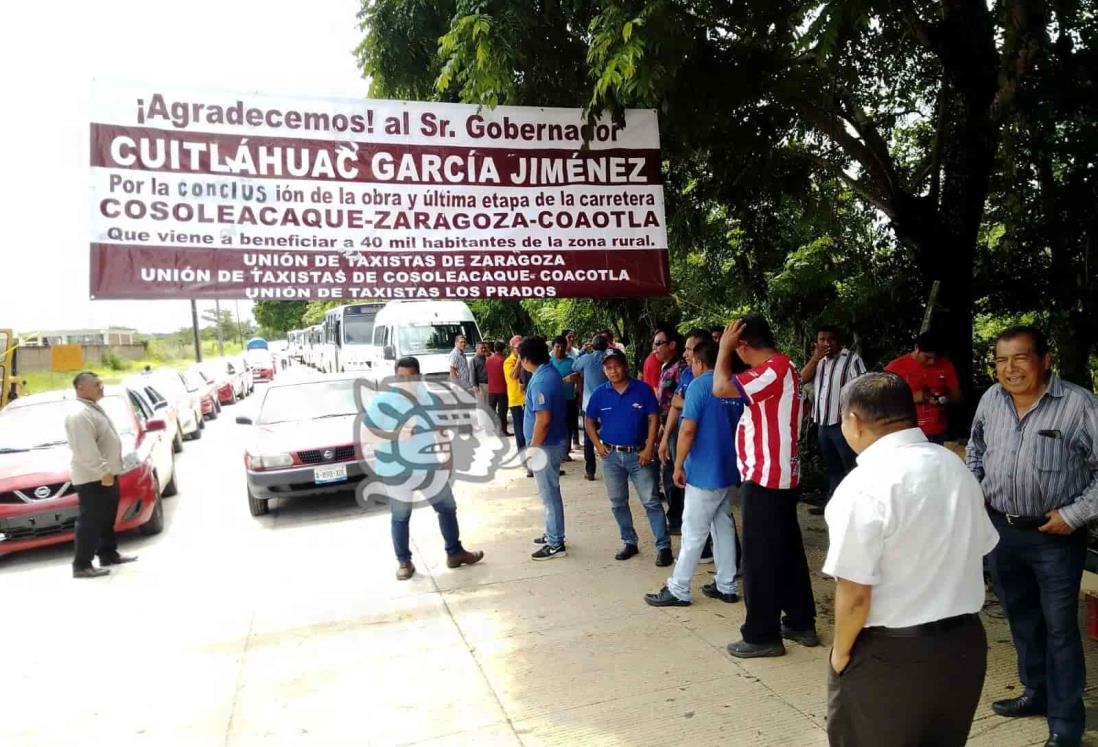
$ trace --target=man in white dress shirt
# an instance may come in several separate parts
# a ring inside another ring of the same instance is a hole
[[[831,545],[822,571],[836,578],[834,647],[830,659],[828,732],[831,745],[964,745],[986,675],[986,635],[977,614],[986,600],[981,559],[994,548],[999,538],[987,515],[980,486],[959,458],[943,447],[930,443],[918,427],[913,396],[906,382],[892,373],[870,373],[842,387],[842,433],[858,456],[857,466],[839,486],[825,511]]]

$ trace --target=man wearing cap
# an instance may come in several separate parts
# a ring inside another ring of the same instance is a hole
[[[603,464],[604,477],[613,515],[618,524],[623,546],[615,556],[616,560],[626,560],[638,554],[638,538],[628,503],[629,493],[628,483],[632,482],[646,511],[657,549],[656,566],[669,566],[672,561],[671,545],[665,512],[658,497],[655,455],[659,406],[652,389],[646,384],[629,376],[626,356],[618,350],[609,350],[603,359],[602,366],[608,380],[592,393],[585,411],[585,430]]]

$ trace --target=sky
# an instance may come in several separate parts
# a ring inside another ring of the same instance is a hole
[[[92,79],[315,96],[362,97],[368,88],[357,68],[352,51],[360,39],[356,16],[360,0],[190,0],[184,4],[155,0],[63,0],[51,3],[18,3],[7,9],[0,33],[0,69],[4,69],[4,105],[0,111],[3,173],[0,183],[0,327],[27,333],[42,330],[121,326],[145,332],[169,332],[191,324],[188,301],[89,301],[89,100]],[[251,302],[240,301],[240,315],[250,317]],[[213,309],[213,301],[202,301],[199,310]]]

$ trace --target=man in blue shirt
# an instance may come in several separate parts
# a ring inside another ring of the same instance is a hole
[[[656,566],[669,566],[672,561],[671,545],[666,516],[658,495],[655,457],[656,439],[659,423],[659,405],[650,386],[628,375],[626,355],[616,350],[609,350],[603,360],[603,368],[608,380],[591,394],[585,414],[585,430],[603,464],[604,476],[613,515],[618,524],[624,547],[614,556],[618,560],[626,560],[638,554],[638,540],[628,503],[628,484],[631,479],[647,514],[657,550]]]
[[[603,358],[609,347],[608,339],[601,335],[596,335],[590,344],[590,348],[578,357],[573,364],[573,375],[569,378],[573,381],[582,381],[583,390],[581,408],[585,412],[592,392],[607,381],[602,365]],[[596,461],[593,441],[589,437],[585,437],[584,449],[585,465],[585,479],[590,481],[595,479]]]
[[[562,461],[569,462],[574,461],[569,452],[574,437],[578,441],[578,403],[576,399],[576,387],[574,381],[566,379],[571,376],[575,358],[568,353],[568,344],[565,336],[561,335],[554,339],[551,354],[551,363],[565,381],[564,390],[566,405],[566,415],[569,437],[568,441],[569,447]]]
[[[716,582],[701,587],[704,595],[729,603],[738,602],[736,582],[736,531],[731,509],[732,492],[740,482],[733,446],[735,429],[743,409],[743,399],[720,398],[713,395],[713,369],[719,347],[710,340],[701,340],[694,346],[692,368],[695,378],[688,387],[680,423],[674,474],[676,484],[686,489],[680,552],[672,575],[660,592],[645,595],[645,601],[651,606],[686,606],[690,604],[691,581],[708,535],[712,536],[716,567]]]
[[[418,358],[408,357],[397,360],[395,389],[381,390],[365,404],[364,435],[373,445],[370,466],[375,475],[385,486],[391,513],[391,535],[398,564],[396,580],[409,580],[415,573],[409,541],[411,513],[416,499],[426,499],[436,511],[447,554],[447,567],[454,568],[477,563],[484,557],[483,551],[466,551],[461,543],[455,501],[449,481],[448,467],[442,459],[436,464],[423,464],[412,456],[428,453],[423,447],[438,440],[438,433],[428,417],[412,412],[429,398],[422,389]],[[421,472],[428,478],[421,483],[414,480]]]
[[[527,337],[519,344],[518,355],[521,366],[531,375],[526,391],[523,425],[527,449],[527,466],[533,471],[536,484],[545,509],[545,534],[534,541],[541,543],[542,547],[531,555],[534,560],[546,560],[566,556],[564,510],[560,487],[560,464],[569,446],[563,380],[550,361],[549,347],[541,337]]]

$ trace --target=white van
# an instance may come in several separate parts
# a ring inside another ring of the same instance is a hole
[[[466,356],[471,359],[477,342],[482,338],[472,312],[465,303],[458,301],[391,301],[379,310],[373,320],[372,343],[361,352],[361,366],[350,367],[349,360],[345,366],[346,370],[361,370],[372,373],[377,381],[393,374],[395,362],[400,358],[412,356],[418,359],[424,377],[441,378],[449,375],[449,356],[457,336],[462,335],[467,339]]]

